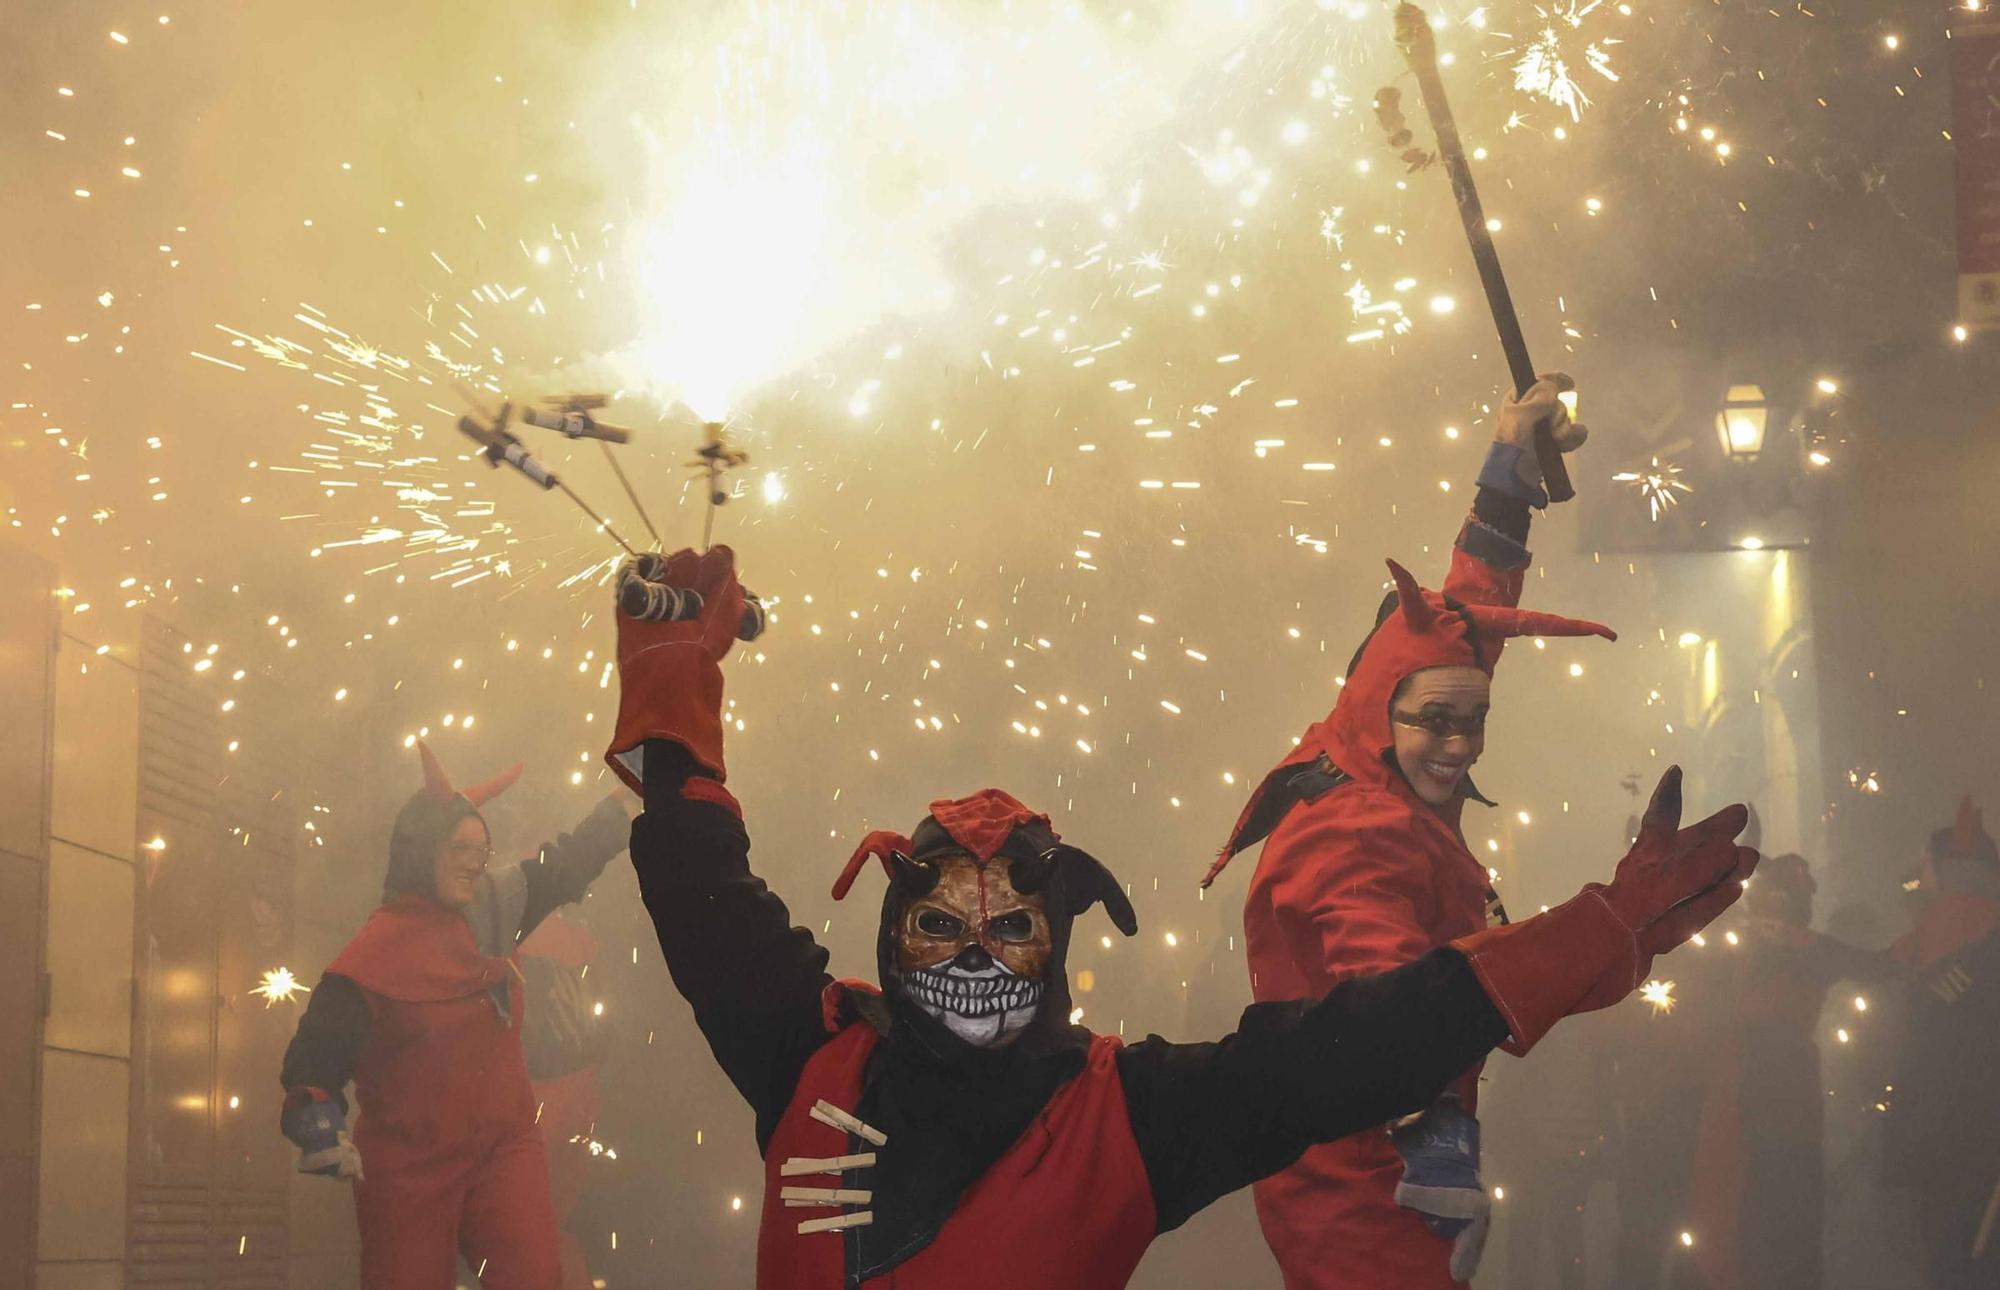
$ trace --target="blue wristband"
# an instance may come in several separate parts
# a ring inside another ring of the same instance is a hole
[[[1520,445],[1495,441],[1491,446],[1476,481],[1482,487],[1490,488],[1540,509],[1548,506],[1549,500],[1545,489],[1539,485],[1531,486],[1524,482],[1516,470],[1525,450]]]

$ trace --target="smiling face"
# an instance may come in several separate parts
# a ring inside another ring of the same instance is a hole
[[[1454,800],[1467,773],[1483,752],[1484,724],[1490,701],[1490,678],[1480,668],[1456,665],[1422,669],[1402,681],[1389,705],[1397,766],[1418,797],[1432,807],[1442,807]]]
[[[484,871],[491,855],[490,836],[484,821],[475,815],[468,815],[457,822],[452,832],[440,846],[436,855],[433,872],[435,899],[449,908],[462,909],[472,903],[476,881]]]
[[[1014,889],[1004,857],[981,866],[961,854],[936,859],[939,876],[935,887],[905,904],[897,928],[896,965],[907,997],[962,1040],[980,1048],[1009,1043],[1033,1018],[1044,991],[1044,978],[1053,954],[1053,936],[1040,894],[1027,896]]]

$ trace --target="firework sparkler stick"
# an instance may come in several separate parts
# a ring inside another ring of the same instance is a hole
[[[543,399],[546,409],[524,408],[520,415],[524,423],[563,434],[572,439],[590,438],[606,442],[623,444],[629,442],[631,433],[628,429],[597,420],[594,413],[608,404],[609,396],[602,394],[574,394]]]
[[[1537,377],[1529,353],[1439,73],[1434,36],[1424,11],[1406,0],[1394,12],[1396,41],[1417,81],[1436,135],[1440,156],[1449,172],[1458,210],[1501,341],[1517,396],[1525,394]],[[1534,445],[1550,502],[1563,502],[1576,495],[1561,454],[1546,426],[1536,430]]]
[[[471,414],[461,416],[457,428],[479,446],[490,467],[497,469],[503,462],[511,466],[546,490],[559,489],[602,530],[630,555],[637,557],[639,553],[616,532],[598,513],[541,461],[530,454],[517,436],[506,427],[512,413],[512,404],[503,404],[492,425],[483,424]]]
[[[749,459],[748,453],[731,445],[726,438],[723,422],[703,422],[704,440],[695,458],[687,464],[692,468],[705,473],[708,493],[708,506],[704,516],[703,551],[711,547],[713,525],[716,509],[727,502],[729,494],[722,486],[723,472],[744,465]]]
[[[588,438],[598,441],[607,461],[653,539],[656,550],[664,545],[645,507],[610,448],[612,443],[623,444],[630,442],[631,433],[628,429],[598,420],[594,414],[608,404],[609,396],[602,394],[573,394],[543,399],[546,409],[523,408],[520,415],[525,424],[561,433],[572,440]]]
[[[600,442],[600,446],[608,463],[635,507],[653,540],[656,551],[663,548],[664,544],[641,500],[617,461],[608,443]]]

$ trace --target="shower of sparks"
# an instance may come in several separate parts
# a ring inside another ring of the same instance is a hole
[[[1663,514],[1679,503],[1677,493],[1692,493],[1692,487],[1680,480],[1681,468],[1671,463],[1663,463],[1658,457],[1652,459],[1647,470],[1621,472],[1613,476],[1613,481],[1630,485],[1638,490],[1647,503],[1651,520],[1657,522]]]
[[[311,991],[299,983],[289,968],[281,966],[264,972],[258,985],[247,993],[264,998],[267,1009],[278,1001],[295,1002],[299,995]]]
[[[1581,111],[1593,102],[1581,84],[1571,74],[1575,60],[1570,50],[1584,19],[1599,8],[1603,0],[1570,0],[1565,4],[1535,8],[1543,23],[1540,33],[1508,52],[1513,55],[1514,86],[1519,91],[1546,99],[1569,112],[1573,122],[1580,120]],[[1617,82],[1620,78],[1611,66],[1610,47],[1621,42],[1613,36],[1585,44],[1581,56],[1582,67],[1609,81]]]
[[[296,268],[225,295],[235,328],[161,330],[153,350],[179,362],[165,391],[232,412],[135,432],[63,402],[70,371],[105,390],[132,329],[114,330],[146,283],[91,279],[74,304],[0,301],[43,330],[4,428],[44,456],[48,479],[0,493],[0,519],[60,555],[64,625],[110,654],[136,609],[200,595],[186,617],[226,632],[187,672],[224,714],[228,753],[268,751],[266,710],[228,687],[278,681],[333,748],[376,737],[403,759],[418,739],[531,737],[581,799],[606,789],[600,753],[617,693],[605,588],[622,557],[563,503],[487,469],[456,434],[455,382],[497,402],[586,384],[634,401],[634,442],[621,458],[671,546],[692,542],[706,501],[674,468],[701,413],[743,421],[764,503],[724,508],[716,536],[743,549],[747,581],[798,618],[772,634],[770,673],[726,701],[733,758],[785,768],[793,714],[816,727],[813,834],[828,844],[913,781],[974,754],[1060,811],[1105,811],[1114,798],[1162,819],[1230,818],[1243,792],[1236,774],[1179,753],[1178,724],[1240,721],[1238,692],[1283,674],[1330,701],[1348,645],[1340,604],[1373,577],[1339,561],[1416,552],[1448,530],[1432,482],[1462,485],[1488,428],[1478,378],[1408,384],[1432,393],[1376,404],[1369,392],[1457,352],[1449,282],[1421,219],[1401,223],[1402,167],[1344,149],[1349,75],[1373,84],[1367,42],[1323,31],[1380,27],[1380,7],[1341,0],[1342,21],[1249,41],[1277,0],[1179,6],[1194,17],[1137,43],[1081,6],[1041,0],[987,8],[738,6],[684,100],[621,84],[606,65],[535,91],[533,116],[576,120],[609,202],[561,187],[549,156],[511,206],[476,213],[441,173],[408,195],[422,225],[378,187],[342,199],[379,206],[380,263],[268,231]],[[1523,166],[1552,163],[1543,99],[1580,118],[1592,78],[1646,80],[1666,29],[1636,22],[1613,70],[1613,0],[1548,0],[1499,61],[1526,95],[1466,116],[1467,130]],[[1169,978],[1158,957],[1207,943],[1169,857],[1152,877],[1149,914],[1184,930],[1141,946],[1079,943],[1078,972],[1098,974],[1098,1026]],[[1277,594],[1228,633],[1160,591],[1169,559],[1201,590],[1206,566],[1244,552]],[[535,446],[622,532],[637,520],[597,454],[547,439]],[[1047,522],[984,535],[993,487],[1031,486]],[[157,249],[182,274],[237,272],[197,225]],[[915,540],[894,512],[912,497],[961,506],[978,543],[941,526]],[[1692,489],[1658,460],[1628,475],[1656,521]],[[1610,228],[1620,179],[1623,160],[1562,194]],[[295,588],[239,575],[263,546],[307,556]],[[1332,361],[1282,335],[1307,284]],[[1550,574],[1600,593],[1631,572],[1570,560]],[[619,48],[671,46],[641,22],[674,6],[635,6]],[[287,220],[325,231],[328,191],[306,188]],[[81,154],[84,121],[52,116],[47,146]],[[306,987],[278,967],[250,993],[298,1002]],[[1678,129],[1729,155],[1683,94]],[[1526,193],[1501,214],[1530,230],[1544,213]],[[1205,955],[1243,952],[1229,912]],[[1673,981],[1645,983],[1653,1014],[1674,1010]],[[754,645],[731,656],[732,677],[767,663]],[[1645,702],[1671,714],[1681,699],[1664,679]],[[164,156],[142,163],[156,189],[177,172]],[[582,1133],[568,1140],[596,1158],[620,1153]],[[609,1007],[634,1006],[605,963]],[[88,94],[48,110],[111,112]],[[227,503],[197,528],[189,499]],[[1664,617],[1662,640],[1706,640]],[[94,135],[122,139],[124,123],[105,115]],[[120,200],[106,179],[84,210]],[[1289,592],[1324,586],[1335,607]]]

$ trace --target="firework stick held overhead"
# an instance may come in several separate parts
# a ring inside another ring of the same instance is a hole
[[[1405,1],[1394,10],[1396,41],[1417,80],[1437,138],[1438,152],[1449,172],[1458,209],[1510,369],[1516,397],[1524,395],[1537,378],[1459,135],[1441,80],[1433,33],[1423,9]],[[1536,429],[1534,445],[1550,502],[1565,502],[1576,495],[1561,454],[1546,426]]]
[[[588,438],[598,441],[607,462],[634,506],[652,538],[656,550],[663,548],[663,542],[643,503],[611,451],[610,444],[628,444],[632,435],[628,429],[598,420],[594,414],[608,403],[609,397],[602,394],[572,394],[543,398],[546,410],[529,407],[521,410],[521,419],[526,424],[560,433],[572,440]]]
[[[480,446],[489,467],[496,469],[503,463],[511,466],[545,490],[559,489],[604,532],[629,554],[636,558],[639,554],[602,517],[540,460],[530,454],[517,436],[506,427],[512,413],[512,404],[503,404],[491,426],[483,424],[469,412],[459,418],[458,429]]]
[[[705,474],[708,495],[704,521],[702,548],[705,552],[712,544],[712,528],[716,509],[727,502],[729,494],[723,486],[724,471],[748,464],[749,454],[729,443],[722,422],[703,422],[704,441],[698,449],[696,458],[687,463],[690,468]]]
[[[663,549],[664,543],[637,493],[611,450],[609,443],[600,442],[600,446],[608,463],[632,502],[646,528],[653,539],[655,551]]]
[[[605,442],[623,444],[629,442],[631,433],[628,429],[598,420],[594,414],[609,403],[609,396],[601,394],[573,394],[543,398],[546,410],[527,408],[521,411],[522,420],[527,424],[561,433],[570,439],[590,438]]]

